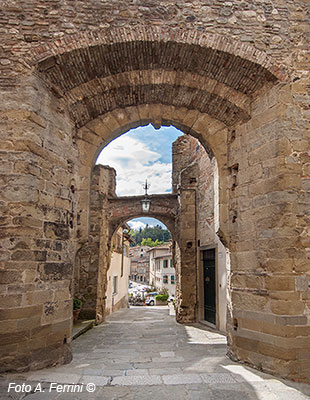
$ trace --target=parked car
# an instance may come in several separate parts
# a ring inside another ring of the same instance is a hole
[[[156,295],[160,294],[157,292],[151,292],[146,295],[145,304],[147,305],[154,306],[155,304],[155,299]]]

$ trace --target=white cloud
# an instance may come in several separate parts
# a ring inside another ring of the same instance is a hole
[[[129,221],[128,224],[133,230],[139,230],[140,228],[144,229],[146,226],[146,224],[141,221]]]
[[[128,195],[137,195],[145,193],[142,187],[146,179],[151,185],[148,193],[163,193],[171,190],[171,163],[164,164],[159,160],[162,155],[149,149],[146,144],[128,136],[124,135],[113,141],[105,148],[101,152],[97,160],[97,164],[109,165],[115,168],[117,172],[117,194],[121,196]]]

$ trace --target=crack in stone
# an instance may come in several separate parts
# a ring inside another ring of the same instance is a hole
[[[107,386],[111,386],[113,379],[113,377],[111,376],[108,377],[108,381],[106,385]]]

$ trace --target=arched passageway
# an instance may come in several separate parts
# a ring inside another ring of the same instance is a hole
[[[85,318],[96,319],[97,324],[103,321],[106,315],[107,283],[107,278],[113,255],[113,238],[129,219],[147,215],[161,220],[169,229],[173,237],[177,237],[176,229],[179,206],[177,196],[173,194],[151,195],[147,198],[151,203],[149,212],[144,215],[141,205],[144,196],[129,196],[117,197],[115,193],[115,170],[108,166],[96,165],[93,170],[91,187],[90,206],[90,228],[89,237],[78,252],[75,264],[75,296],[83,299],[82,313]],[[82,280],[79,279],[82,271]]]
[[[3,333],[9,344],[4,351],[3,369],[37,368],[57,362],[69,361],[70,350],[67,342],[71,331],[71,287],[75,250],[89,239],[89,194],[91,171],[99,149],[132,127],[152,123],[155,127],[171,124],[198,138],[209,154],[217,158],[219,178],[219,234],[231,253],[230,300],[228,316],[228,343],[231,356],[286,377],[307,379],[309,356],[303,350],[308,343],[308,270],[306,260],[308,229],[304,217],[307,213],[304,199],[308,184],[304,174],[303,145],[308,146],[303,125],[309,122],[292,93],[296,88],[293,81],[287,84],[283,66],[257,48],[219,35],[166,27],[156,28],[151,24],[145,27],[87,32],[34,46],[30,56],[22,57],[23,65],[28,65],[23,91],[4,96],[19,112],[5,112],[7,129],[13,132],[6,148],[22,153],[22,164],[18,164],[8,174],[3,194],[9,217],[5,224],[5,260],[10,272],[5,276],[10,292],[4,303],[4,319],[13,321],[9,332]],[[191,206],[181,212],[184,218],[181,228],[190,238],[195,236],[195,228],[187,226],[187,221],[193,221]],[[186,240],[181,246],[190,261],[195,253],[194,239]],[[32,95],[25,110],[21,104],[28,89]],[[184,199],[191,202],[196,193],[189,190]],[[10,286],[12,273],[17,283],[15,291]],[[31,326],[20,316],[31,315]]]

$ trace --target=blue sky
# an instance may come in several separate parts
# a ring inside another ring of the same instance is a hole
[[[184,134],[177,129],[173,127],[163,127],[157,130],[151,125],[143,127],[139,127],[134,129],[127,133],[132,137],[147,145],[148,148],[160,155],[159,161],[165,163],[172,163],[172,143],[176,140],[179,135]]]
[[[157,130],[151,125],[133,129],[114,140],[101,151],[96,162],[98,164],[108,165],[115,168],[117,173],[117,182],[116,191],[118,196],[135,195],[139,195],[145,193],[142,187],[146,179],[151,186],[148,192],[151,194],[171,192],[172,160],[172,144],[182,132],[173,127],[163,127]],[[142,217],[129,224],[136,228],[142,227],[146,223]],[[152,220],[147,223],[154,225],[159,222]]]

